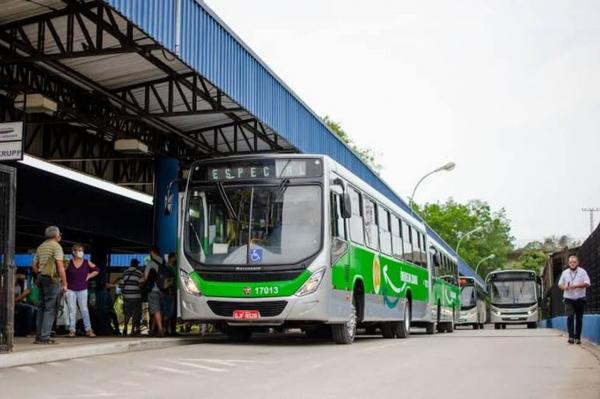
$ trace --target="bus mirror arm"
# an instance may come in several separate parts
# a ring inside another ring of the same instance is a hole
[[[170,181],[166,188],[164,202],[164,215],[168,216],[169,215],[170,215],[172,211],[173,203],[176,199],[174,198],[175,196],[172,191],[173,185],[181,183],[181,179],[177,178]]]

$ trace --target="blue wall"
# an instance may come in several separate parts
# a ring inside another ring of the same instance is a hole
[[[583,338],[585,338],[596,343],[600,344],[600,314],[585,314],[583,322],[583,333],[582,331]],[[567,316],[562,316],[553,318],[543,320],[539,323],[541,327],[558,329],[567,332]]]

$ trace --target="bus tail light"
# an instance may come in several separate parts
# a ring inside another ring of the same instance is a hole
[[[313,273],[310,277],[300,288],[296,293],[296,296],[303,296],[311,294],[315,292],[319,286],[322,279],[325,273],[325,268],[321,268]]]
[[[191,295],[200,296],[202,295],[201,292],[191,277],[190,274],[182,270],[180,270],[180,275],[183,286],[186,292]]]

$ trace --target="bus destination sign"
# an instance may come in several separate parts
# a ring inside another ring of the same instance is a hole
[[[322,161],[319,159],[267,159],[263,160],[258,160],[212,164],[208,165],[204,168],[199,165],[194,170],[193,180],[226,181],[264,179],[278,179],[293,178],[316,177],[322,176]]]
[[[275,164],[270,166],[264,165],[266,166],[244,166],[222,167],[208,168],[209,179],[214,181],[248,179],[276,178]]]

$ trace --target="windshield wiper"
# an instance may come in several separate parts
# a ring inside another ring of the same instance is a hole
[[[279,192],[278,197],[281,198],[283,198],[282,197],[290,183],[290,179],[288,178],[286,178],[280,183],[279,188]]]
[[[228,212],[233,219],[237,221],[237,215],[225,190],[223,186],[222,182],[217,182],[216,184],[220,195],[226,207]]]

